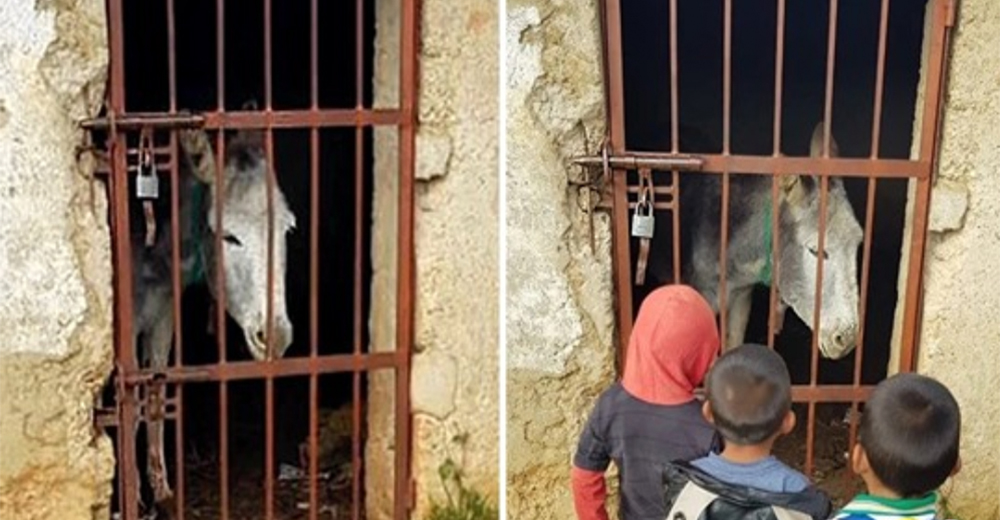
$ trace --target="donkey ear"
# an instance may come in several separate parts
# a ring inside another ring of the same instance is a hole
[[[211,184],[215,181],[216,171],[215,157],[209,137],[203,129],[183,129],[178,131],[178,142],[192,174],[200,181],[207,184]]]
[[[227,165],[235,167],[236,171],[248,171],[252,170],[264,159],[265,153],[265,131],[258,129],[240,129],[229,141],[227,149]]]
[[[808,189],[805,182],[810,179],[804,179],[802,175],[789,174],[780,176],[779,181],[779,185],[783,194],[785,201],[793,206],[805,206],[808,202]]]
[[[822,156],[823,148],[823,141],[824,131],[823,133],[824,122],[820,121],[815,127],[811,137],[810,146],[810,156],[814,157],[818,157]],[[833,135],[831,130],[829,154],[829,157],[839,157],[839,147]]]

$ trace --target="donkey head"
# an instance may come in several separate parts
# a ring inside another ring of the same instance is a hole
[[[854,214],[841,179],[830,177],[826,201],[825,235],[823,249],[819,249],[819,235],[821,195],[820,181],[816,176],[790,175],[782,178],[781,186],[783,198],[780,235],[780,274],[778,282],[781,297],[811,329],[814,325],[814,309],[817,285],[817,261],[823,257],[822,292],[819,331],[812,331],[819,336],[819,347],[823,356],[832,359],[839,359],[850,353],[854,348],[859,325],[858,309],[857,252],[863,237],[863,232]],[[822,154],[822,122],[816,126],[811,139],[811,156],[816,157]],[[838,148],[831,135],[830,157],[838,156]]]
[[[296,220],[276,182],[271,183],[273,216],[269,219],[268,204],[269,176],[262,131],[242,129],[228,142],[224,169],[219,186],[213,167],[192,168],[201,181],[209,184],[212,192],[206,217],[211,232],[203,249],[206,253],[209,286],[216,298],[215,271],[219,264],[213,256],[215,236],[221,235],[223,251],[222,265],[225,279],[225,301],[227,312],[242,328],[249,351],[256,360],[267,358],[268,333],[273,330],[272,344],[274,357],[281,357],[293,340],[293,328],[287,313],[285,287],[286,259],[286,234],[294,229]],[[273,255],[272,270],[269,276],[268,247],[269,226],[273,229]],[[273,329],[268,324],[269,277],[273,283],[270,297],[272,302]],[[218,229],[216,221],[216,202],[221,203],[222,228]],[[214,164],[214,158],[192,157],[192,163]]]

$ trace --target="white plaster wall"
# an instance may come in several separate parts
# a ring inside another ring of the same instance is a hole
[[[1000,518],[1000,418],[1000,404],[995,390],[1000,384],[1000,299],[993,269],[1000,254],[1000,134],[997,130],[1000,111],[1000,4],[992,0],[962,0],[954,32],[950,68],[946,92],[939,168],[932,195],[929,239],[926,255],[924,287],[924,311],[917,362],[918,371],[940,379],[955,393],[963,412],[962,446],[963,470],[944,488],[951,508],[962,520],[995,520]],[[917,121],[922,116],[922,105],[918,104]]]
[[[528,519],[574,518],[569,485],[570,461],[584,420],[598,393],[612,381],[614,352],[609,220],[603,214],[596,217],[596,251],[590,251],[586,216],[578,209],[575,190],[566,181],[573,174],[570,157],[597,149],[604,132],[603,95],[597,2],[508,1],[507,15],[507,174],[507,319],[507,502],[509,518]]]
[[[445,495],[438,477],[438,467],[449,457],[461,464],[466,485],[496,501],[498,493],[498,268],[498,105],[497,10],[495,2],[424,0],[421,21],[419,120],[416,148],[416,290],[415,337],[411,393],[414,421],[412,454],[416,494],[415,519],[424,517],[431,502],[445,503]],[[393,349],[397,254],[395,250],[398,159],[396,131],[382,129],[376,133],[373,309],[371,326],[374,349]],[[391,512],[393,447],[392,375],[377,373],[370,384],[369,441],[366,452],[369,518],[387,518]],[[378,3],[375,78],[376,106],[395,106],[398,98],[399,0],[383,0]],[[467,438],[464,445],[453,441],[457,437]]]
[[[0,3],[0,330],[5,331],[0,342],[0,518],[35,519],[86,519],[105,510],[110,497],[113,462],[109,439],[96,436],[92,425],[92,402],[111,368],[111,269],[107,207],[101,185],[97,185],[92,199],[87,180],[93,165],[77,163],[75,148],[83,142],[84,133],[75,126],[78,120],[96,114],[102,100],[107,59],[103,0],[38,1],[11,0]]]

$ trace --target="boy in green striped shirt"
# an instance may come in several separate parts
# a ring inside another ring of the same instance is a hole
[[[938,488],[961,468],[959,453],[960,412],[957,402],[945,386],[931,378],[915,374],[899,374],[885,380],[876,387],[866,405],[861,421],[858,441],[851,451],[851,466],[865,481],[868,493],[857,496],[835,515],[835,520],[937,520]]]

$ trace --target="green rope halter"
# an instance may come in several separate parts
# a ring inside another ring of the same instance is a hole
[[[187,220],[189,227],[182,245],[182,249],[187,257],[188,253],[194,255],[194,265],[184,273],[184,286],[200,282],[205,280],[204,243],[204,238],[206,234],[206,222],[204,218],[200,218],[200,211],[204,204],[206,186],[201,183],[195,183],[191,194],[192,200],[189,208],[192,213]]]

